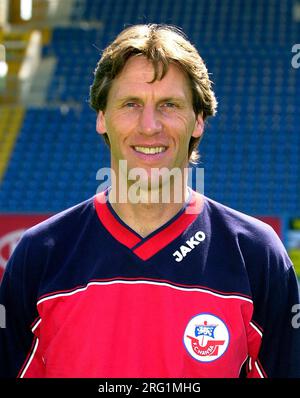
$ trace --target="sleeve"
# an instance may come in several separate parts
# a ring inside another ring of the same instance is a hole
[[[247,363],[247,377],[292,378],[300,378],[300,325],[298,312],[300,311],[298,283],[293,266],[280,240],[272,231],[271,237],[266,244],[266,250],[260,261],[264,261],[263,272],[252,279],[257,281],[253,283],[254,289],[254,311],[252,321],[250,327],[251,342],[249,352],[249,357]]]
[[[17,377],[30,351],[34,341],[34,337],[31,331],[30,327],[34,320],[37,316],[37,312],[32,303],[34,303],[35,290],[32,285],[35,279],[35,275],[28,275],[27,267],[28,249],[27,239],[23,237],[15,249],[7,265],[0,288],[0,303],[5,315],[5,322],[0,330],[0,377],[8,377],[13,378]]]

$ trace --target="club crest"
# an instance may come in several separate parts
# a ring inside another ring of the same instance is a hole
[[[211,362],[221,357],[227,349],[229,342],[229,335],[228,328],[222,320],[215,315],[203,313],[197,315],[190,320],[184,332],[184,344],[187,350],[192,357],[201,362]]]

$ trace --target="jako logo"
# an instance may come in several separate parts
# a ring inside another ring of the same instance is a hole
[[[205,233],[201,231],[197,231],[196,234],[186,241],[186,245],[181,245],[179,249],[173,253],[174,258],[175,256],[175,261],[180,262],[182,261],[185,256],[186,258],[187,253],[191,252],[195,247],[196,246],[200,244],[200,242],[204,241],[206,237]]]

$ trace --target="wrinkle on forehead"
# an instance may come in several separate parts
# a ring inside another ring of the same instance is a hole
[[[116,80],[122,78],[125,74],[128,78],[132,79],[136,79],[136,75],[138,72],[140,76],[145,83],[149,83],[150,84],[153,80],[155,76],[154,66],[153,65],[151,61],[147,60],[147,58],[143,56],[137,56],[129,58],[129,59],[126,63],[122,71],[116,78]]]
[[[154,68],[151,62],[144,57],[131,57],[126,63],[122,71],[114,80],[110,92],[113,96],[122,97],[130,95],[134,96],[143,95],[151,92],[153,96],[167,95],[171,97],[184,97],[192,102],[192,95],[188,79],[183,71],[175,64],[170,64],[166,75],[160,80],[156,80],[152,83],[154,76]]]

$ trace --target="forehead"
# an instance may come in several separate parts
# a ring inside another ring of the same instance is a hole
[[[179,96],[183,96],[191,98],[191,91],[188,79],[185,73],[180,68],[180,67],[174,64],[170,64],[168,70],[163,79],[154,81],[153,83],[149,83],[154,79],[154,69],[152,63],[143,56],[138,56],[129,58],[121,72],[114,80],[110,91],[116,96],[121,96],[129,94],[134,95],[150,92],[154,92],[158,95]]]

